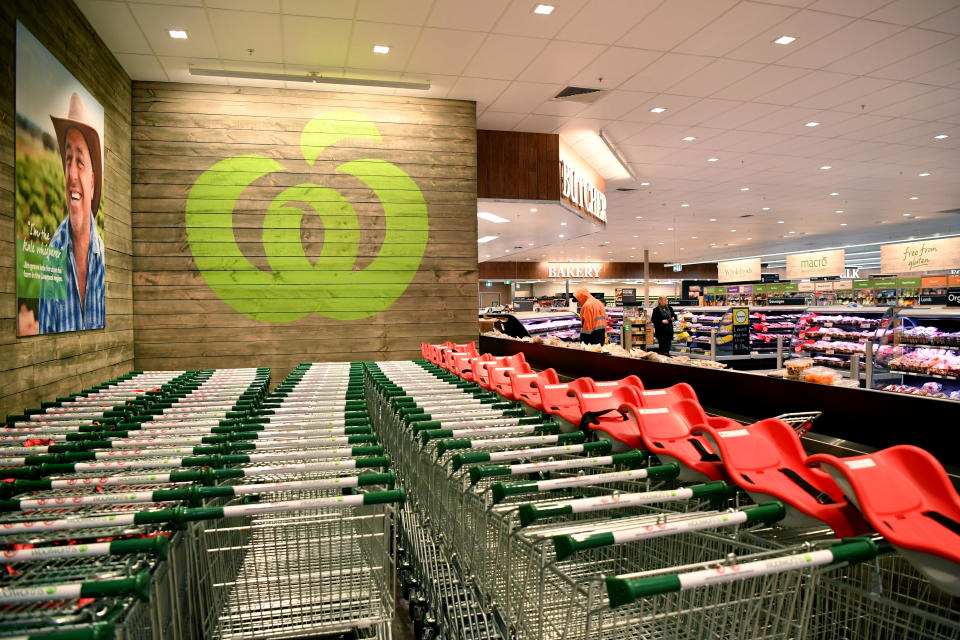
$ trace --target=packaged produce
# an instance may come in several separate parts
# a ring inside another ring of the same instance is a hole
[[[828,385],[835,385],[841,380],[841,376],[837,371],[824,367],[819,367],[815,366],[806,370],[803,375],[803,379],[807,382]]]
[[[803,378],[803,373],[814,365],[813,360],[809,358],[797,358],[786,362],[787,378],[790,379],[799,380]]]

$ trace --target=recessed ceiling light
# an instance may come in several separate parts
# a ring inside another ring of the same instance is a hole
[[[650,110],[650,112],[655,113],[661,113],[665,111],[666,111],[666,109],[661,107],[655,107]]]
[[[549,15],[555,10],[555,6],[551,5],[543,4],[539,4],[534,8],[533,13],[541,15]]]
[[[643,186],[649,186],[650,183],[648,182],[641,182],[640,185]]]
[[[784,221],[783,220],[779,220],[778,222],[777,220],[777,224],[784,224]]]
[[[682,247],[681,246],[679,250],[681,251],[683,251],[686,250]]]
[[[709,221],[711,222],[715,222],[718,220],[715,218],[709,218]]]
[[[917,196],[912,196],[907,199],[911,200],[917,200],[920,198]]]
[[[506,252],[504,253],[510,253],[510,250],[508,249],[504,251]]]
[[[786,45],[791,43],[795,41],[796,37],[791,36],[787,35],[783,35],[773,41],[775,43],[781,45]]]
[[[390,46],[384,45],[373,45],[373,53],[378,54],[387,54],[390,50]]]
[[[669,231],[673,231],[675,229],[671,227],[666,229]]]
[[[711,243],[710,246],[716,246],[716,243]]]
[[[765,211],[769,211],[770,209],[770,207],[762,207],[762,210]]]
[[[631,247],[631,250],[636,250],[636,247]]]
[[[923,172],[918,174],[919,177],[927,177],[931,175],[931,173],[929,172]]]
[[[666,243],[662,242],[658,242],[658,245],[663,245]]]
[[[529,246],[534,246],[534,243],[533,242],[529,242],[528,245]]]
[[[529,211],[533,213],[535,213],[537,212],[537,208],[531,208]]]
[[[844,210],[835,210],[835,213],[840,214],[844,213]]]
[[[788,231],[789,234],[795,234],[795,231]]]
[[[689,238],[693,239],[697,239],[697,236],[692,236]]]
[[[586,248],[583,246],[578,247],[581,249],[582,249]]]
[[[567,223],[565,222],[561,222],[561,226],[567,226]]]
[[[641,219],[644,217],[640,216],[635,216],[636,219]]]
[[[934,139],[940,140],[945,139],[949,137],[947,134],[939,134],[935,136],[934,135]]]
[[[559,234],[560,239],[561,238],[563,238],[566,236],[563,234]]]
[[[810,121],[812,122],[808,122],[803,126],[810,127],[815,127],[820,125],[822,123],[814,121]]]
[[[687,203],[681,203],[681,205],[680,206],[685,208],[691,206]]]
[[[634,235],[633,238],[637,238],[639,237],[638,235]]]
[[[903,213],[903,216],[905,217],[909,217],[912,215],[909,213]]]
[[[510,220],[496,215],[488,212],[478,212],[477,217],[490,222],[499,224],[502,223],[509,223]]]
[[[186,30],[176,30],[172,29],[168,31],[170,37],[174,39],[187,39],[188,37]]]
[[[832,166],[830,165],[824,165],[820,167],[820,170],[827,170],[832,169]]]
[[[608,254],[612,254],[613,252],[612,251],[608,251]]]
[[[636,257],[633,255],[628,256],[631,258],[632,258]]]
[[[736,229],[730,229],[730,232],[736,232]]]
[[[750,188],[748,187],[742,187],[741,186],[740,191],[745,192],[750,190]]]
[[[708,162],[717,162],[719,159],[720,158],[712,157],[707,159]]]
[[[485,236],[478,238],[477,242],[480,244],[489,242],[498,238],[500,236],[491,235],[487,235],[489,236]]]
[[[840,223],[840,226],[843,227],[847,226],[847,223]]]
[[[692,136],[687,136],[682,139],[684,141],[692,141],[696,140],[696,138]]]
[[[831,196],[837,196],[840,194],[837,192],[832,192],[828,194]]]
[[[657,252],[655,251],[654,250],[653,255],[657,255]]]
[[[489,254],[487,254],[486,257],[489,258],[492,256]]]
[[[752,237],[747,237],[746,240],[752,240]]]

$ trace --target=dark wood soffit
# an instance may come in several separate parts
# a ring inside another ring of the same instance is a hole
[[[477,130],[477,160],[478,198],[488,198],[529,200],[558,200],[560,192],[559,149],[559,135],[505,131]]]

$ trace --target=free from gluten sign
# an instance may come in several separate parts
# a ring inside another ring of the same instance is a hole
[[[881,246],[881,265],[884,273],[904,273],[954,269],[960,266],[960,238],[946,238],[939,239],[905,242]]]

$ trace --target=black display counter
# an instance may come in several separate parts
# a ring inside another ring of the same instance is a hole
[[[793,412],[820,411],[823,415],[815,422],[813,431],[821,436],[845,440],[879,449],[898,444],[913,444],[931,452],[946,466],[960,469],[960,449],[956,432],[960,425],[960,402],[871,390],[829,386],[735,371],[711,369],[619,357],[605,354],[485,336],[479,336],[480,353],[508,356],[522,351],[530,365],[538,369],[553,368],[560,374],[572,377],[589,377],[599,380],[618,379],[635,373],[647,388],[660,388],[683,382],[692,385],[703,406],[757,419]]]

